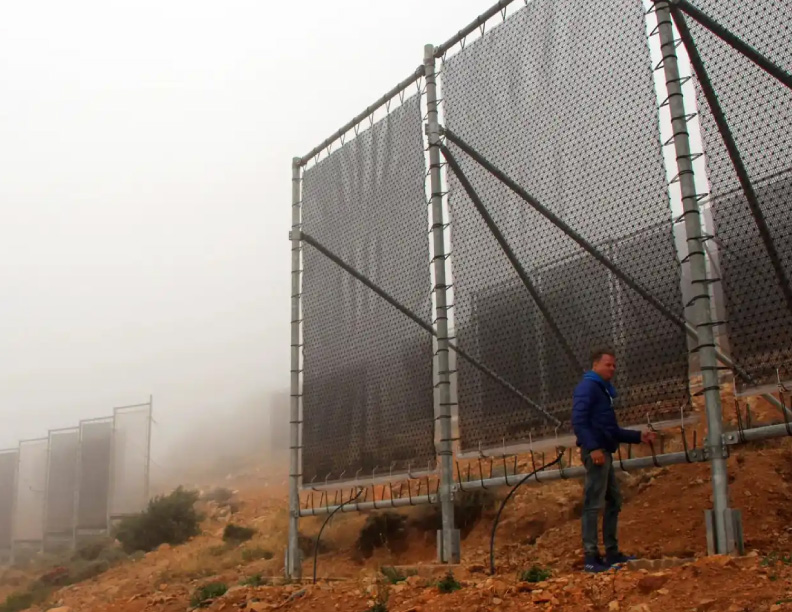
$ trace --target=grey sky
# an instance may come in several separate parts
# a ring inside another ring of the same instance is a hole
[[[224,1],[116,2],[79,0],[75,2],[6,2],[0,5],[0,418],[0,448],[15,446],[18,439],[46,435],[47,429],[75,425],[79,419],[110,414],[111,407],[155,398],[155,459],[183,430],[224,410],[260,405],[268,392],[288,386],[288,321],[290,158],[307,151],[420,64],[424,42],[439,43],[489,6],[490,0],[317,1],[289,2]]]

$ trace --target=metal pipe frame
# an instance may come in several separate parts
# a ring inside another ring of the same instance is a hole
[[[614,469],[627,472],[643,469],[707,461],[703,449],[685,451],[652,456],[614,461]],[[358,511],[377,510],[438,503],[437,495],[414,496],[378,502],[374,501],[346,505],[340,510],[342,513]],[[528,472],[487,478],[473,479],[469,482],[453,484],[457,490],[461,490],[463,485],[465,491],[480,489],[487,489],[505,486],[513,486],[516,482],[532,473]],[[548,470],[538,470],[533,480],[525,485],[542,484],[550,481],[583,478],[585,474],[585,466]],[[300,516],[310,516],[326,514],[337,509],[339,504],[300,510]]]
[[[773,62],[744,41],[686,0],[669,0],[668,3],[672,11],[679,10],[683,11],[700,24],[762,69],[788,87],[792,89],[792,75]]]
[[[144,491],[143,508],[145,509],[150,500],[150,486],[151,448],[152,430],[154,421],[153,416],[153,394],[151,394],[148,405],[149,411],[146,453],[146,457],[144,481]]]
[[[690,301],[698,342],[694,350],[699,354],[707,419],[708,452],[710,457],[713,494],[713,512],[716,553],[725,554],[735,549],[735,541],[728,536],[727,519],[729,507],[726,461],[727,451],[723,444],[723,423],[720,390],[719,369],[712,317],[708,274],[701,215],[696,187],[684,100],[676,50],[676,43],[668,1],[659,1],[655,4],[657,25],[667,92],[667,103],[670,111],[678,175],[680,184],[692,287],[699,289]]]
[[[447,284],[446,279],[446,252],[444,232],[443,189],[441,173],[440,147],[440,136],[438,116],[438,101],[435,68],[435,47],[427,44],[424,49],[424,74],[426,86],[426,101],[427,113],[426,134],[428,138],[429,172],[431,199],[431,229],[433,244],[433,258],[435,310],[437,388],[438,394],[438,409],[436,417],[439,429],[439,447],[437,451],[440,474],[440,493],[442,522],[441,543],[438,558],[441,563],[459,563],[459,553],[455,538],[453,471],[453,446],[449,349]]]
[[[299,546],[299,517],[300,503],[299,496],[301,472],[300,437],[302,388],[301,387],[301,267],[302,263],[301,250],[301,186],[302,164],[300,158],[294,158],[292,164],[292,194],[291,277],[290,394],[289,512],[289,529],[285,568],[286,577],[293,579],[300,579],[302,572],[301,554]]]
[[[743,430],[741,431],[728,432],[723,435],[724,444],[729,445],[735,445],[748,442],[762,441],[787,436],[792,437],[792,424],[786,423],[784,424],[772,425]]]
[[[788,307],[792,312],[792,289],[758,200],[757,195],[721,105],[682,11],[672,3],[669,8],[691,62],[695,75],[710,109],[731,161],[768,256],[770,260]]]
[[[506,9],[515,0],[500,0],[471,22],[442,44],[435,48],[434,56],[439,59],[444,55],[455,45],[463,40],[477,29],[483,28],[487,21],[499,13],[503,13]]]
[[[709,449],[698,448],[685,451],[635,458],[614,460],[614,469],[625,473],[645,469],[664,467],[689,463],[699,463],[708,461]],[[438,495],[426,495],[405,497],[378,502],[348,503],[301,509],[300,516],[304,517],[328,514],[342,506],[341,513],[397,508],[438,503]],[[736,431],[722,434],[723,445],[735,446],[746,443],[792,436],[792,425],[780,424],[743,430],[741,433]],[[465,483],[455,482],[456,490],[466,490],[487,489],[505,486],[513,486],[517,480],[531,474],[528,472],[480,479],[474,478]],[[540,469],[534,479],[525,483],[530,486],[560,480],[583,478],[586,470],[582,465],[570,468],[562,468],[544,471]]]
[[[377,110],[389,103],[389,101],[398,96],[421,77],[424,76],[424,64],[414,70],[411,74],[365,109],[365,110],[354,117],[333,134],[300,158],[294,158],[293,164],[301,167],[307,164],[317,155],[328,148],[332,143],[344,137],[344,135]]]

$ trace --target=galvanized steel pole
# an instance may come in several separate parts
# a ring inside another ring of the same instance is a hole
[[[723,443],[723,430],[718,361],[714,336],[707,266],[702,233],[702,226],[694,175],[685,107],[676,52],[676,44],[668,2],[664,0],[656,3],[656,12],[668,101],[671,117],[678,175],[684,213],[687,250],[692,286],[699,291],[692,298],[693,321],[698,339],[697,350],[699,356],[707,418],[708,438],[706,448],[710,458],[713,490],[713,504],[714,552],[724,554],[734,549],[734,540],[728,536],[732,529],[726,525],[733,519],[729,509],[726,461],[727,450]]]
[[[458,533],[454,523],[453,476],[453,458],[451,412],[451,397],[448,334],[448,313],[446,275],[446,256],[444,234],[443,190],[440,161],[440,135],[438,115],[438,103],[435,66],[435,47],[427,44],[424,49],[424,72],[426,87],[427,122],[426,131],[428,142],[430,188],[431,192],[431,221],[433,245],[434,292],[435,300],[435,326],[437,334],[437,357],[438,405],[437,416],[439,431],[440,492],[442,523],[442,529],[439,543],[439,561],[445,563],[457,563],[459,559]]]
[[[291,316],[290,399],[290,441],[289,480],[289,522],[288,545],[286,554],[285,573],[288,578],[296,579],[301,577],[301,560],[298,540],[299,534],[299,517],[300,503],[299,498],[300,474],[301,366],[301,244],[299,231],[301,230],[301,158],[294,158],[292,164],[292,215],[291,266]]]

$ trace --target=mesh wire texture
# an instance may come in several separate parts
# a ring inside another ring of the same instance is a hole
[[[432,337],[307,244],[303,252],[304,405],[303,414],[303,482],[334,480],[370,475],[376,468],[403,470],[411,461],[415,467],[424,466],[434,457],[433,427]],[[428,218],[424,181],[425,169],[419,97],[413,96],[375,125],[304,173],[302,203],[303,229],[427,321],[431,320]]]
[[[47,472],[48,439],[21,442],[19,446],[19,457],[16,502],[14,516],[14,542],[39,542],[43,541],[45,495]]]
[[[74,525],[75,505],[77,482],[77,461],[79,454],[79,428],[72,431],[51,432],[50,437],[50,447],[48,463],[45,535],[66,535],[72,532]]]
[[[10,551],[13,537],[12,531],[13,521],[13,511],[15,495],[18,454],[17,450],[0,452],[0,551]]]
[[[712,210],[720,258],[720,271],[725,297],[728,339],[733,358],[753,376],[759,385],[776,383],[776,367],[786,381],[792,377],[792,317],[721,137],[703,94],[699,89],[698,102],[701,117],[702,135],[711,189]],[[758,196],[759,202],[787,275],[792,277],[792,222],[789,215],[792,192],[792,92],[688,16],[687,21]],[[786,70],[792,72],[792,4],[771,0],[753,0],[749,2],[724,2],[717,0],[696,0],[694,5]],[[741,390],[747,390],[745,383],[738,383]]]
[[[97,530],[107,528],[110,475],[110,470],[113,423],[109,421],[83,422],[80,426],[79,484],[76,525],[78,529]]]
[[[145,509],[148,501],[146,498],[148,470],[149,425],[151,414],[150,406],[116,410],[114,421],[112,471],[111,517],[117,517],[137,513]]]
[[[682,312],[679,265],[674,243],[664,167],[659,140],[657,106],[641,3],[631,0],[587,4],[568,0],[535,0],[477,41],[444,61],[442,84],[446,125],[507,174],[681,316]],[[684,334],[577,245],[458,149],[453,150],[462,168],[529,273],[580,363],[587,367],[590,349],[603,344],[615,347],[619,366],[616,383],[621,395],[617,408],[622,425],[675,416],[687,393],[687,348]],[[561,432],[569,432],[572,391],[581,373],[573,367],[453,173],[449,172],[457,335],[461,345],[562,420]],[[462,450],[551,435],[554,431],[528,407],[460,361],[459,408]]]

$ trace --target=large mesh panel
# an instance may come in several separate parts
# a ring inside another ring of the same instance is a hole
[[[304,351],[303,481],[346,478],[371,474],[377,467],[384,471],[426,464],[433,456],[432,337],[308,245],[304,249],[303,301]],[[425,168],[419,99],[414,95],[374,126],[304,173],[302,203],[304,230],[426,320],[431,321],[427,204],[424,184]]]
[[[21,442],[19,446],[19,455],[16,502],[14,516],[14,543],[37,543],[43,541],[45,496],[47,473],[48,439],[44,439]]]
[[[673,240],[666,180],[658,134],[658,115],[642,5],[636,0],[590,3],[567,0],[536,0],[443,63],[444,118],[449,128],[505,172],[681,316],[682,312],[679,267]],[[580,365],[587,368],[589,351],[601,343],[615,348],[619,365],[616,382],[621,394],[617,412],[623,425],[675,415],[687,391],[687,351],[684,333],[555,227],[464,154],[452,147],[466,174],[525,267]],[[449,173],[457,334],[460,344],[562,420],[562,431],[569,431],[572,391],[582,371],[573,366],[454,175]],[[525,404],[459,360],[459,407],[462,448],[467,449],[550,435],[554,430]]]
[[[13,513],[16,485],[16,476],[18,456],[18,449],[0,451],[0,552],[5,551],[4,556],[11,550],[13,537]]]
[[[80,429],[79,485],[77,515],[77,528],[84,530],[103,530],[107,528],[110,477],[111,445],[113,429],[113,420],[81,422]]]
[[[126,409],[117,409],[115,413],[113,438],[111,516],[118,517],[137,513],[145,509],[147,501],[149,438],[150,432],[149,426],[151,412],[150,405]]]
[[[50,432],[50,449],[48,463],[45,535],[50,536],[63,536],[72,534],[74,526],[75,505],[77,481],[77,461],[79,454],[79,429],[63,431]]]
[[[718,130],[703,94],[699,93],[702,133],[711,185],[711,201],[721,265],[720,271],[725,295],[728,337],[732,355],[761,385],[776,383],[776,367],[787,380],[792,374],[792,316]],[[688,17],[687,21],[758,196],[759,203],[788,277],[792,276],[792,223],[789,217],[792,191],[792,91]],[[787,71],[792,71],[792,49],[789,26],[792,15],[792,4],[773,0],[753,0],[749,2],[725,2],[718,0],[696,0],[695,5]]]

